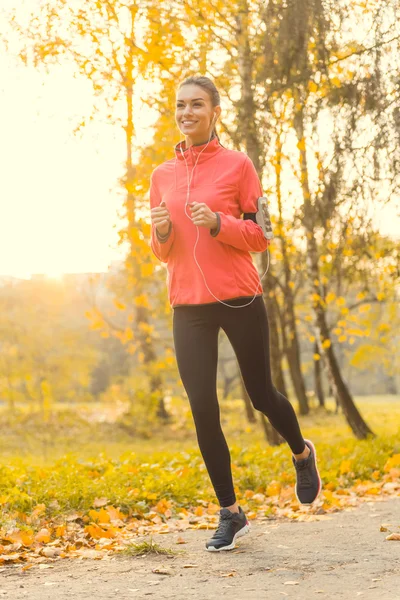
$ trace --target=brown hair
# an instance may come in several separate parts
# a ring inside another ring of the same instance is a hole
[[[209,94],[211,101],[213,107],[220,106],[220,95],[218,90],[212,80],[205,76],[191,76],[186,78],[183,82],[179,84],[178,89],[179,89],[185,85],[196,85],[202,88]],[[213,133],[212,137],[216,136],[219,139],[215,123],[212,134]]]

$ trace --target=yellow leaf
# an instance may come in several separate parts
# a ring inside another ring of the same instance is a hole
[[[281,484],[278,482],[270,482],[272,483],[268,485],[266,489],[266,495],[269,496],[279,495],[281,488]]]
[[[126,309],[126,305],[116,299],[113,300],[115,307],[120,310],[124,310]]]
[[[380,489],[375,487],[371,487],[373,488],[369,488],[365,493],[368,495],[376,495],[380,494]]]
[[[36,534],[35,539],[37,542],[44,543],[49,543],[51,539],[51,535],[49,530],[45,528],[43,528]]]
[[[25,546],[29,546],[33,543],[34,539],[33,531],[29,530],[24,530],[22,531],[15,531],[4,538],[4,539],[12,542],[13,543],[20,543],[24,545]]]
[[[343,460],[340,466],[340,473],[343,474],[350,472],[352,465],[352,461],[350,460]]]
[[[154,264],[152,263],[142,263],[140,267],[142,277],[148,277],[152,275],[154,270]]]
[[[322,347],[325,349],[330,347],[331,346],[331,342],[330,339],[325,339],[322,343]]]
[[[65,525],[61,525],[56,528],[56,537],[63,537],[65,535],[66,531],[66,527]]]
[[[305,149],[305,138],[303,137],[297,144],[297,146],[299,150],[304,151]]]
[[[384,472],[388,472],[394,467],[400,467],[400,454],[394,454],[393,456],[388,459],[384,467]]]
[[[321,358],[319,354],[315,353],[314,355],[313,353],[313,357],[315,361],[321,360],[319,359]]]
[[[329,303],[335,300],[336,296],[337,295],[332,292],[329,292],[326,297],[326,303]]]

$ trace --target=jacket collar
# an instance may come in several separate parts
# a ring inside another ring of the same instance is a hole
[[[193,157],[197,159],[198,154],[202,153],[198,160],[199,163],[206,160],[217,153],[220,149],[222,147],[218,140],[217,136],[214,136],[207,145],[207,142],[203,144],[195,145],[186,148],[186,140],[182,140],[175,145],[174,149],[175,155],[178,160],[184,161],[184,157],[181,152],[181,148],[184,154],[186,159],[189,157]]]

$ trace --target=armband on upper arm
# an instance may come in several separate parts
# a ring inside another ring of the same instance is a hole
[[[257,213],[243,213],[243,220],[248,220],[248,219],[253,221],[253,222],[257,223],[256,216]]]

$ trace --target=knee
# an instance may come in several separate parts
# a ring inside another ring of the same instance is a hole
[[[273,412],[275,407],[279,401],[279,395],[275,387],[272,388],[262,395],[258,393],[250,397],[253,407],[264,414],[267,414]]]
[[[197,398],[193,396],[190,400],[191,409],[194,421],[196,426],[207,426],[212,428],[214,425],[219,423],[219,411],[218,404],[214,402],[206,402],[203,394],[202,396]]]

